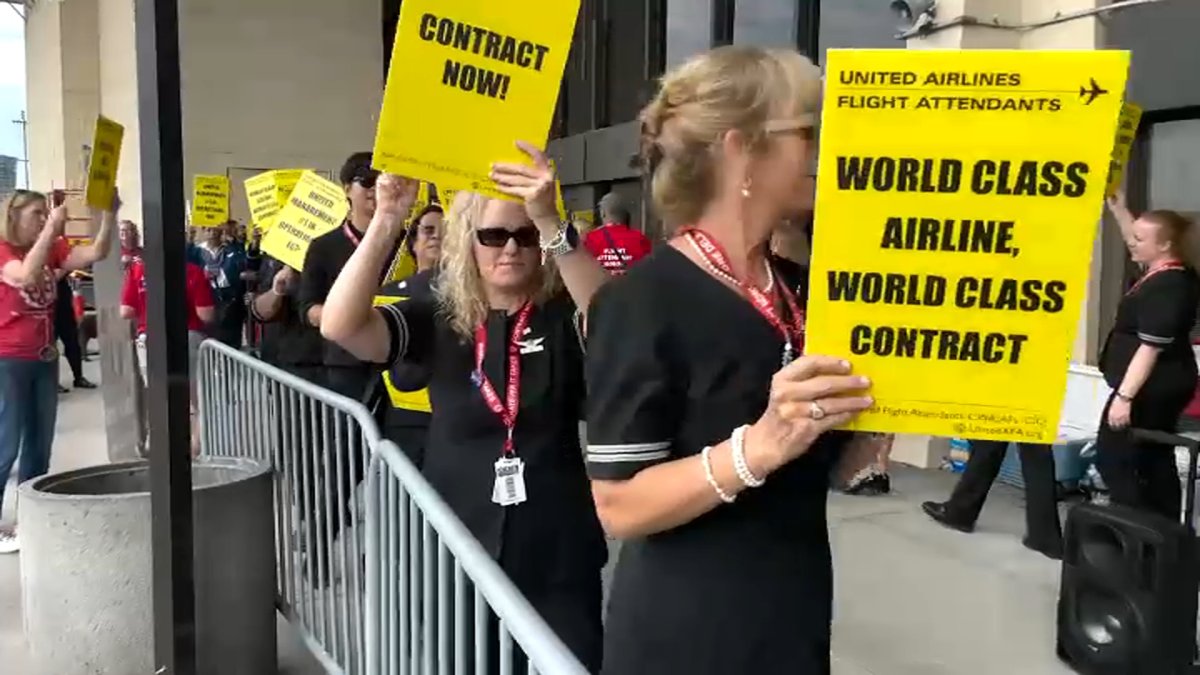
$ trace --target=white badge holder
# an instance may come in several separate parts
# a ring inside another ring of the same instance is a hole
[[[524,476],[524,463],[519,457],[507,458],[501,457],[495,464],[495,479],[492,498],[493,503],[503,506],[509,506],[518,505],[526,501],[527,497]]]

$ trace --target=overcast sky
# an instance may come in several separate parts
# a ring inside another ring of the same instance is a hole
[[[22,20],[7,3],[0,3],[0,154],[9,155],[23,158],[21,126],[12,123],[25,107],[25,71],[24,26]],[[23,170],[18,168],[18,184],[23,183]]]

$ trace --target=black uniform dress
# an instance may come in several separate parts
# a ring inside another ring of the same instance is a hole
[[[427,389],[431,373],[428,367],[413,364],[401,360],[387,369],[377,384],[374,407],[384,437],[397,444],[409,459],[420,469],[423,462],[431,417]],[[431,298],[433,271],[427,270],[384,286],[376,297],[376,305],[403,302],[413,298]],[[402,393],[403,399],[393,400],[384,379],[388,380],[396,391]]]
[[[604,672],[614,675],[716,674],[725,675],[823,675],[830,671],[830,629],[833,581],[825,505],[833,463],[848,434],[827,434],[807,453],[774,473],[761,488],[744,491],[733,504],[722,505],[684,525],[624,544],[615,572],[606,622]],[[771,378],[780,369],[783,339],[750,303],[670,246],[662,248],[599,291],[588,316],[588,471],[596,479],[627,479],[656,464],[692,455],[729,437],[736,427],[756,421],[766,409]],[[773,261],[781,281],[796,289],[799,301],[805,301],[805,271],[784,260]]]
[[[453,510],[582,663],[594,672],[599,668],[602,635],[600,571],[606,561],[607,551],[585,472],[578,428],[585,393],[582,349],[573,302],[562,295],[534,309],[521,348],[520,401],[514,436],[516,454],[525,463],[526,503],[502,507],[492,502],[495,462],[501,457],[506,428],[485,402],[472,377],[475,366],[473,341],[456,334],[432,298],[428,296],[378,308],[388,324],[393,346],[389,362],[400,360],[430,369],[429,392],[433,411],[422,472]],[[487,340],[483,370],[503,401],[508,363],[507,344],[515,317],[492,311],[487,320]]]
[[[1130,427],[1163,431],[1175,431],[1180,417],[1196,391],[1197,368],[1190,341],[1190,333],[1195,323],[1200,295],[1200,282],[1191,266],[1152,273],[1127,293],[1119,305],[1114,327],[1108,337],[1101,358],[1101,368],[1107,383],[1115,392],[1120,387],[1133,356],[1142,344],[1158,347],[1161,351],[1149,377],[1131,404]],[[1097,465],[1114,502],[1159,513],[1172,519],[1180,518],[1181,490],[1173,447],[1136,441],[1124,430],[1115,430],[1108,426],[1108,409],[1112,402],[1111,396],[1102,414],[1097,442]]]

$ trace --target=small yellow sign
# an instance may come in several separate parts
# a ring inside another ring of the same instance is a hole
[[[251,220],[255,227],[262,229],[268,228],[282,207],[281,201],[277,198],[276,179],[274,171],[269,171],[254,176],[245,180],[244,185],[251,216]]]
[[[543,147],[547,137],[579,9],[580,0],[525,0],[516,11],[510,4],[491,0],[406,0],[402,5],[374,150],[374,164],[383,171],[434,182],[440,187],[473,190],[492,197],[501,197],[489,177],[491,163],[501,161],[520,162],[528,160],[514,145],[520,139]]]
[[[341,225],[345,218],[349,207],[343,188],[319,176],[311,171],[305,171],[291,193],[285,206],[277,215],[274,222],[262,239],[261,250],[284,264],[297,270],[303,270],[305,256],[312,240]]]
[[[95,126],[92,149],[87,172],[86,204],[96,209],[105,210],[112,208],[124,132],[124,126],[103,116],[98,116]]]
[[[1129,66],[1129,53],[1120,51],[832,50],[828,52],[805,353],[847,357],[857,373],[870,377],[875,405],[852,424],[853,430],[1039,442],[1055,441],[1071,354]]]
[[[191,225],[198,227],[219,227],[229,221],[229,203],[230,185],[229,180],[226,176],[218,175],[197,175],[194,179]]]
[[[438,202],[447,213],[452,205],[455,196],[457,192],[454,188],[443,187],[440,183],[437,187]]]
[[[273,224],[275,218],[286,204],[291,193],[305,170],[290,169],[264,172],[245,180],[245,190],[251,213],[252,223],[261,231],[267,231]]]
[[[1122,107],[1115,144],[1113,151],[1106,196],[1113,196],[1122,185],[1125,169],[1128,163],[1143,111],[1141,107],[1135,104],[1126,102]]]

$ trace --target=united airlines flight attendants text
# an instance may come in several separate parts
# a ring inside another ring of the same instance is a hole
[[[835,465],[850,476],[859,465],[839,460],[847,434],[829,432],[869,405],[866,382],[844,360],[803,354],[806,271],[768,253],[767,244],[778,223],[811,207],[814,138],[821,74],[806,58],[792,51],[727,46],[695,58],[664,77],[658,97],[642,112],[644,152],[653,170],[653,197],[659,213],[680,234],[599,292],[589,314],[587,463],[600,519],[610,534],[627,540],[616,569],[606,623],[605,672],[620,675],[704,674],[823,675],[829,672],[832,575],[826,520],[826,497]]]
[[[606,547],[592,500],[577,435],[585,393],[579,308],[587,308],[595,289],[609,277],[579,243],[577,232],[559,222],[554,199],[554,176],[542,151],[521,143],[534,165],[496,164],[491,175],[499,189],[522,202],[486,198],[475,193],[459,192],[446,219],[442,261],[433,284],[435,292],[373,310],[374,281],[399,235],[415,194],[414,182],[385,175],[378,183],[376,217],[328,296],[321,327],[323,334],[367,362],[410,363],[428,368],[432,416],[422,472],[543,617],[590,670],[599,671],[601,651],[601,569],[606,559]]]

